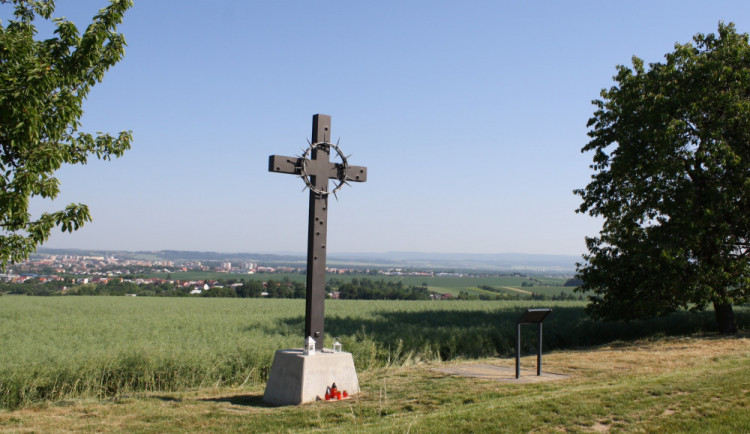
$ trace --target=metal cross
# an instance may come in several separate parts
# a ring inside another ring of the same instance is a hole
[[[329,143],[332,118],[328,115],[317,114],[313,116],[312,141],[309,150],[309,158],[304,158],[308,153],[301,157],[292,157],[273,155],[269,156],[269,171],[274,172],[299,175],[303,177],[310,190],[309,205],[305,325],[305,336],[311,336],[316,340],[316,350],[322,350],[324,346],[324,314],[326,259],[327,217],[328,189],[329,179],[336,179],[339,183],[337,189],[343,184],[349,181],[364,182],[367,176],[367,167],[349,166],[345,158],[337,147]],[[330,162],[330,153],[333,147],[342,159],[342,163]]]

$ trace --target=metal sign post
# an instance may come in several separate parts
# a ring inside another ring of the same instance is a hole
[[[527,309],[525,313],[520,317],[517,323],[516,363],[516,378],[520,378],[521,339],[521,324],[538,324],[538,341],[537,364],[537,375],[541,377],[542,363],[542,347],[543,321],[553,310],[548,308],[544,308],[542,309]]]
[[[269,171],[301,176],[309,190],[309,210],[306,293],[305,336],[312,336],[316,342],[316,349],[320,351],[324,348],[324,311],[325,289],[327,222],[328,194],[337,192],[342,186],[350,181],[365,182],[368,168],[359,166],[349,166],[347,159],[337,146],[329,142],[331,135],[331,116],[320,114],[313,115],[312,140],[302,156],[292,157],[273,155],[269,157]],[[336,163],[330,161],[331,150],[335,151],[342,162]],[[335,187],[329,191],[329,179],[334,179]]]

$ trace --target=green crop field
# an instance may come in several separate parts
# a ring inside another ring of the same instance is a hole
[[[304,300],[113,297],[34,297],[0,296],[0,407],[15,408],[41,401],[85,396],[102,398],[135,391],[169,391],[204,387],[254,385],[265,382],[275,349],[302,347]],[[696,314],[678,313],[670,318],[634,323],[595,323],[586,316],[581,302],[418,301],[385,301],[331,300],[326,303],[326,336],[340,338],[346,350],[353,352],[358,371],[418,360],[440,360],[512,355],[517,317],[527,307],[549,306],[555,310],[545,325],[545,350],[570,348],[658,334],[678,334],[714,329],[712,313]],[[737,308],[740,325],[746,328],[750,316],[747,308]],[[528,329],[529,336],[533,342],[534,330]]]

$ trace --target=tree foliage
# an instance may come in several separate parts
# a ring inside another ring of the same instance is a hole
[[[388,300],[430,300],[430,294],[426,286],[404,286],[401,281],[396,282],[363,278],[359,279],[353,278],[349,283],[338,279],[331,279],[330,285],[338,290],[340,299]]]
[[[750,48],[747,34],[738,34],[733,24],[719,23],[718,34],[696,35],[691,43],[675,45],[675,50],[665,56],[665,62],[650,64],[647,69],[642,60],[634,56],[632,68],[618,65],[614,86],[601,92],[601,99],[593,102],[597,109],[588,123],[590,140],[581,152],[593,151],[592,180],[586,187],[575,191],[583,200],[577,212],[603,217],[604,224],[599,236],[586,239],[588,253],[578,268],[578,275],[583,281],[580,292],[591,292],[589,310],[596,318],[631,319],[664,315],[679,309],[701,310],[713,303],[720,330],[725,333],[737,332],[731,305],[747,302],[750,297],[750,277],[748,263],[750,252]]]
[[[99,133],[95,135],[79,131],[83,102],[93,86],[101,81],[105,72],[122,58],[126,40],[115,31],[125,12],[132,4],[130,0],[114,0],[97,14],[82,35],[73,23],[63,18],[51,18],[55,7],[54,0],[0,0],[0,7],[14,8],[13,18],[0,26],[0,269],[10,263],[25,260],[37,246],[47,240],[53,228],[58,227],[63,231],[73,232],[91,219],[87,205],[70,203],[65,209],[32,217],[28,211],[31,198],[54,199],[60,191],[60,182],[52,175],[64,164],[86,164],[90,156],[105,160],[120,156],[130,147],[131,133],[126,131],[115,136]],[[55,30],[52,38],[37,40],[36,18],[52,21]]]

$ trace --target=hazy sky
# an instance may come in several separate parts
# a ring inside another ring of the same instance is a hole
[[[142,250],[170,249],[233,252],[305,252],[308,198],[300,178],[267,172],[269,154],[299,155],[307,145],[313,113],[331,114],[333,135],[353,164],[368,166],[368,182],[345,187],[329,207],[328,252],[398,251],[583,254],[585,236],[596,235],[602,222],[573,212],[580,200],[571,191],[587,185],[591,155],[579,153],[587,141],[586,123],[601,89],[611,86],[616,64],[628,64],[634,54],[649,62],[661,61],[677,42],[689,42],[694,34],[715,32],[719,21],[735,22],[740,33],[750,31],[750,1],[726,1],[361,1],[137,0],[120,28],[128,43],[125,57],[93,90],[85,105],[84,132],[133,130],[133,148],[118,160],[66,167],[58,172],[63,191],[54,203],[35,201],[34,213],[79,201],[90,206],[94,220],[74,234],[53,234],[46,247]],[[58,0],[57,15],[68,17],[82,29],[106,0]],[[0,5],[5,18],[9,5]]]

